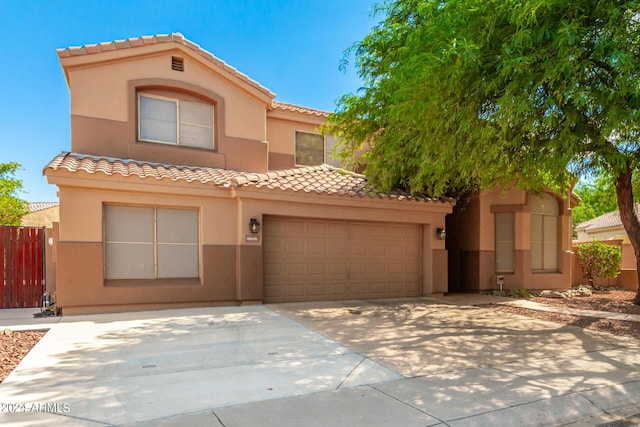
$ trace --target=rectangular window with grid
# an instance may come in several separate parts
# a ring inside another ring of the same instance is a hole
[[[138,137],[140,141],[170,144],[207,149],[214,149],[214,121],[213,117],[214,111],[213,105],[199,102],[195,102],[146,94],[138,94]]]
[[[199,278],[199,215],[197,210],[104,205],[104,232],[105,256],[104,263],[105,279],[148,279],[171,278]]]

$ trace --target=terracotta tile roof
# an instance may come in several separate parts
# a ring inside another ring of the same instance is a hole
[[[59,202],[32,202],[30,203],[29,204],[29,210],[31,213],[51,208],[59,206]]]
[[[228,187],[230,178],[239,173],[233,171],[203,167],[167,165],[163,164],[129,159],[122,159],[87,155],[76,153],[63,152],[54,158],[45,168],[53,170],[66,169],[72,172],[84,171],[91,174],[99,172],[109,175],[119,174],[126,177],[131,176],[137,176],[141,178],[168,179],[172,181],[178,181],[183,180],[189,182],[198,181],[202,183],[212,183],[217,186]]]
[[[414,195],[402,190],[398,189],[387,192],[381,192],[369,184],[365,176],[327,165],[307,167],[264,173],[245,173],[232,178],[233,186],[252,186],[277,190],[353,197],[412,201],[439,201],[452,203],[454,199],[432,199],[423,194]]]
[[[145,36],[95,44],[90,44],[57,49],[58,58],[64,58],[82,55],[87,55],[111,51],[164,43],[177,42],[188,48],[215,65],[242,80],[272,98],[276,95],[268,89],[238,70],[215,56],[195,43],[187,39],[180,33],[176,33]]]
[[[292,104],[284,103],[273,101],[272,105],[272,109],[276,110],[280,110],[296,112],[319,117],[326,118],[329,116],[329,112],[321,110],[305,107],[299,106]]]
[[[71,172],[83,171],[91,174],[100,173],[107,175],[137,176],[141,178],[166,179],[173,181],[183,180],[189,182],[197,181],[205,184],[209,183],[221,187],[251,187],[290,192],[324,194],[324,195],[408,201],[455,203],[455,199],[432,199],[423,194],[412,195],[405,191],[398,189],[387,192],[380,192],[369,184],[365,176],[327,165],[300,168],[262,173],[248,173],[205,167],[169,165],[128,159],[121,159],[65,152],[56,156],[44,169],[56,170],[65,169]]]
[[[602,229],[618,227],[623,227],[620,217],[619,211],[615,210],[617,211],[610,212],[597,217],[579,224],[576,226],[576,230],[594,231]],[[640,202],[635,207],[636,215],[640,216]]]

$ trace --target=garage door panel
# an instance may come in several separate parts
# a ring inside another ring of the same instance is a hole
[[[421,295],[422,278],[421,230],[418,225],[391,224],[307,219],[264,216],[263,232],[265,302],[274,302],[377,298]]]
[[[306,268],[305,264],[301,263],[292,263],[285,265],[284,271],[287,276],[304,276],[306,273]]]
[[[368,267],[368,272],[369,274],[378,275],[385,275],[386,273],[386,265],[381,263],[377,263],[379,264],[369,264]]]
[[[325,264],[308,264],[307,267],[307,273],[311,276],[318,275],[323,276],[323,277],[327,275],[327,265]]]
[[[367,243],[361,240],[357,240],[353,239],[355,240],[349,242],[349,253],[350,255],[361,256],[363,257],[367,255]]]
[[[324,222],[308,222],[306,231],[308,235],[314,237],[318,236],[318,237],[327,235],[327,232],[328,224]]]
[[[384,257],[385,251],[385,246],[380,244],[373,244],[368,248],[369,250],[369,255],[372,256],[380,256]]]
[[[312,240],[307,242],[307,253],[314,255],[326,255],[327,253],[327,247],[329,242],[320,240]]]
[[[285,235],[302,235],[305,231],[305,222],[301,220],[291,220],[293,221],[288,221],[284,223],[278,224],[280,229],[279,230],[280,234]]]
[[[332,255],[338,257],[347,255],[349,251],[349,246],[347,240],[332,240],[329,244],[329,250]]]
[[[327,296],[328,296],[328,288],[326,284],[311,284],[311,285],[307,287],[308,291],[308,296],[312,298],[314,297]]]

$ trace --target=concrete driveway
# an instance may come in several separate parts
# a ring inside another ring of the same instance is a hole
[[[263,306],[189,309],[134,313],[65,317],[51,329],[0,387],[0,423],[16,425],[158,425],[265,426],[302,425],[451,425],[594,425],[640,413],[640,341],[499,313],[469,305],[480,300],[416,299],[290,304]]]

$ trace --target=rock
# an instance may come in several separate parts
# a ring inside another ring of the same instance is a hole
[[[592,290],[586,287],[580,286],[576,291],[577,296],[591,296],[593,292],[592,291]]]
[[[563,294],[561,292],[546,290],[543,291],[539,293],[541,294],[538,296],[545,298],[564,298]]]

